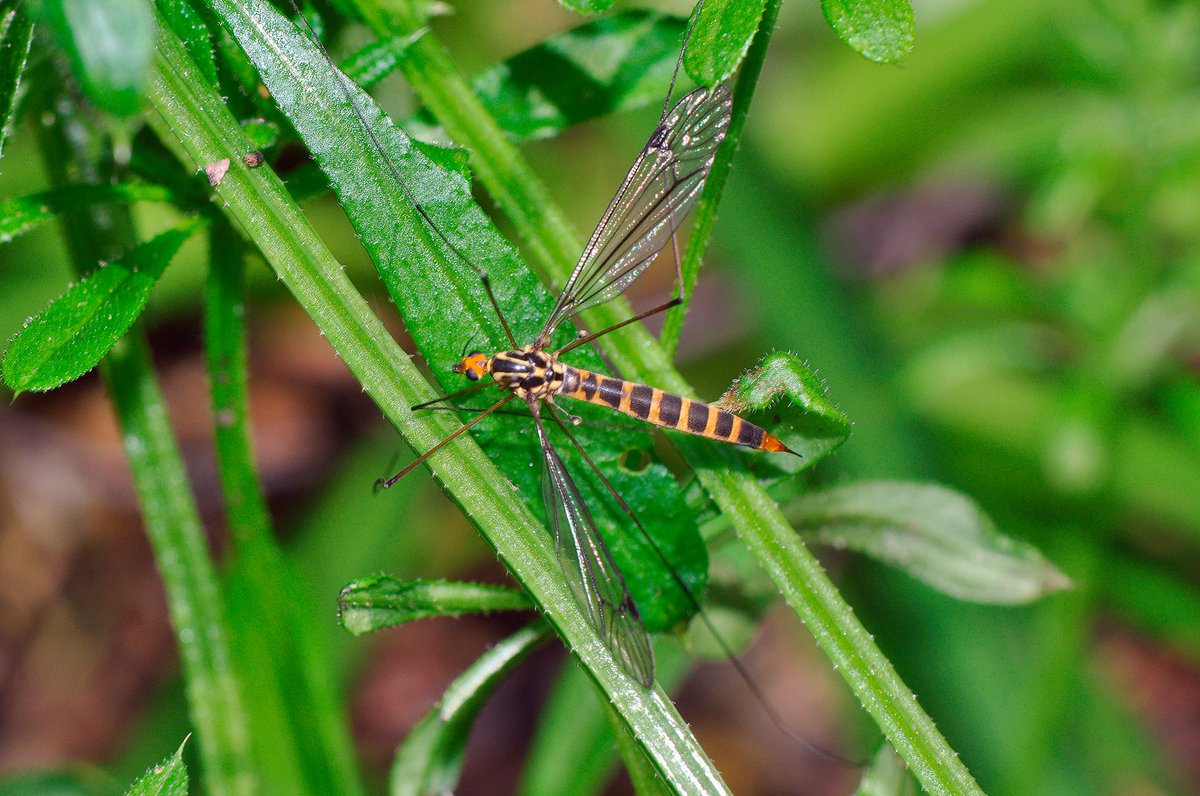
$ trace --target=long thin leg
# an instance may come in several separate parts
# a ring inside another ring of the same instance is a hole
[[[664,565],[726,657],[730,662],[762,708],[778,729],[794,741],[816,753],[833,760],[854,766],[858,764],[814,744],[789,727],[783,717],[771,704],[742,662],[719,633],[702,607],[694,593],[678,574],[627,503],[587,453],[551,405],[545,405],[547,412],[615,500],[624,513],[632,520],[657,557]]]
[[[490,385],[490,381],[472,385],[462,390],[410,407],[414,411],[425,409],[430,407],[435,404],[455,399],[469,395],[479,391]]]
[[[490,278],[486,272],[479,270],[479,275],[484,286],[485,290],[494,309],[506,335],[514,349],[519,347],[494,294],[491,285]]]
[[[419,456],[412,462],[390,478],[377,480],[376,485],[376,491],[389,488],[435,453],[483,419],[511,401],[518,396],[514,393],[510,393],[486,410],[460,427],[433,447]]]
[[[559,356],[576,348],[590,342],[611,332],[635,322],[642,320],[681,304],[683,299],[679,297],[675,297],[667,302],[602,330],[576,339],[554,353],[554,356]]]

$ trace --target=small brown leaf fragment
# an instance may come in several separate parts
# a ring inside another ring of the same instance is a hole
[[[212,162],[205,166],[205,172],[211,187],[217,187],[222,181],[228,171],[230,164],[230,158],[225,158],[221,160]]]
[[[242,159],[245,165],[250,168],[256,168],[262,165],[265,160],[264,155],[259,151],[253,151],[243,155]]]

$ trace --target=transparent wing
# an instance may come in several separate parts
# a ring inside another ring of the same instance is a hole
[[[534,417],[543,456],[542,491],[561,568],[579,603],[603,642],[629,674],[648,688],[653,684],[654,666],[649,638],[626,586],[575,485],[549,440],[541,421]]]
[[[662,121],[638,157],[599,222],[538,338],[545,343],[564,319],[618,296],[640,275],[671,238],[697,200],[719,144],[724,139],[730,120],[731,102],[728,90],[722,85],[714,89],[700,88],[686,95]]]

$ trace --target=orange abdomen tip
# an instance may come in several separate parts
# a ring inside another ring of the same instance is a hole
[[[779,439],[773,435],[765,433],[760,449],[772,452],[785,452],[799,456],[799,454],[789,448]]]

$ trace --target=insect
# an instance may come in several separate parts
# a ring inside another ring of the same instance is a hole
[[[570,366],[561,356],[628,323],[653,315],[681,302],[679,298],[594,334],[582,334],[560,349],[549,349],[554,332],[567,320],[624,292],[661,252],[696,202],[730,122],[731,100],[726,87],[695,89],[664,113],[602,217],[534,342],[521,346],[515,338],[493,296],[492,300],[512,348],[490,355],[480,351],[467,352],[452,369],[477,383],[486,376],[507,394],[379,486],[387,488],[476,423],[517,399],[529,408],[542,454],[542,492],[560,566],[591,624],[628,673],[649,687],[654,669],[649,639],[624,581],[596,527],[576,485],[550,439],[543,417],[548,417],[578,446],[561,414],[557,399],[566,398],[600,405],[657,426],[764,451],[792,452],[783,442],[764,429],[728,411],[645,385]],[[584,458],[635,523],[636,518],[584,452]],[[421,409],[477,391],[485,382],[414,408]]]

